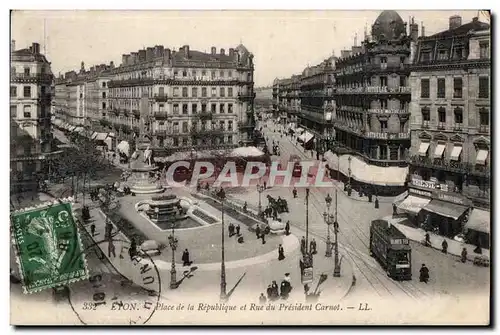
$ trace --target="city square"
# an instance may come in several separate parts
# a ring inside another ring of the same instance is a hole
[[[242,43],[232,47],[199,51],[186,44],[177,49],[157,44],[121,55],[121,65],[113,61],[88,67],[82,60],[78,70],[55,74],[38,41],[21,50],[16,40],[11,44],[11,215],[59,201],[70,202],[86,259],[87,279],[24,296],[21,292],[28,274],[20,264],[19,240],[11,243],[11,301],[18,312],[30,298],[38,305],[51,300],[50,310],[61,310],[67,324],[169,324],[160,313],[185,304],[211,315],[212,311],[231,314],[231,308],[244,305],[256,312],[274,310],[297,313],[304,309],[328,313],[351,305],[366,312],[373,303],[412,304],[424,310],[426,304],[450,304],[466,296],[483,312],[490,298],[490,65],[490,28],[488,12],[470,12],[471,19],[452,14],[444,18],[445,26],[432,25],[431,34],[411,16],[407,22],[395,10],[378,11],[375,21],[365,23],[363,38],[355,34],[353,46],[289,77],[257,85],[254,78],[260,69],[253,52]],[[107,320],[94,317],[88,309],[129,310],[126,314]],[[88,299],[96,278],[102,278],[104,291]],[[170,321],[182,324],[187,316],[174,316]],[[468,315],[464,322],[481,322]],[[261,319],[273,323],[272,315]]]

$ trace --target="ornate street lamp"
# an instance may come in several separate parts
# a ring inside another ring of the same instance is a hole
[[[178,285],[176,278],[175,257],[175,252],[177,248],[178,244],[178,240],[175,236],[174,223],[172,223],[172,231],[171,235],[168,236],[168,242],[172,250],[171,269],[170,274],[171,272],[170,283],[170,287],[171,289],[175,289],[179,286]]]
[[[264,190],[264,186],[259,184],[257,186],[257,190],[259,194],[259,198],[258,211],[259,216],[261,215],[262,211],[261,198],[261,194]]]
[[[335,249],[334,252],[334,258],[335,264],[333,277],[339,277],[341,276],[341,272],[339,259],[338,246],[338,222],[337,218],[338,210],[337,195],[337,191],[336,189],[335,198],[335,220],[333,224],[334,226],[335,241],[334,244]]]
[[[327,211],[323,213],[324,218],[325,222],[327,225],[327,231],[326,250],[325,257],[331,257],[332,255],[332,244],[330,236],[330,225],[333,223],[332,216],[330,213],[330,208],[332,201],[332,199],[329,194],[325,197],[325,201],[327,206]]]
[[[224,222],[224,208],[225,192],[222,187],[221,188],[217,195],[221,202],[221,268],[220,291],[220,300],[223,302],[227,301],[226,284],[225,260],[225,249],[224,239],[225,235]]]

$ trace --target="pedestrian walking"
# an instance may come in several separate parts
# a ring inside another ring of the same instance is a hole
[[[284,259],[285,259],[284,253],[284,249],[281,244],[280,244],[278,248],[278,260],[280,261]]]
[[[92,223],[90,227],[91,235],[92,237],[96,235],[95,234],[96,227],[94,223]]]
[[[425,245],[427,246],[431,246],[430,237],[429,233],[426,233],[425,236]]]
[[[192,262],[190,260],[190,255],[188,249],[185,249],[182,256],[183,266],[188,266],[192,264]]]
[[[293,193],[293,197],[296,198],[297,198],[297,190],[294,186],[292,193]]]
[[[442,252],[445,254],[447,254],[448,243],[447,243],[446,239],[443,239],[442,246]]]
[[[131,261],[137,254],[137,245],[135,239],[132,238],[131,244],[128,251]]]
[[[286,223],[285,228],[285,234],[286,236],[290,235],[290,222],[289,219]]]
[[[231,222],[228,227],[228,231],[229,237],[232,237],[234,234],[234,224]]]
[[[320,159],[319,155],[320,156],[319,152],[316,152],[316,159],[319,160]]]
[[[116,257],[115,250],[115,246],[112,240],[111,239],[108,243],[108,257],[111,257],[112,254],[114,259]]]
[[[259,298],[259,302],[261,305],[266,303],[267,301],[266,296],[265,298],[264,293],[261,293],[260,297]]]
[[[267,297],[270,301],[272,299],[273,295],[273,289],[271,285],[268,285],[268,287],[266,291],[267,295]]]
[[[279,296],[279,288],[276,282],[273,279],[271,287],[272,291],[272,296],[271,294],[272,300],[276,300]]]
[[[317,254],[317,244],[314,238],[313,239],[310,243],[310,250],[311,254]]]
[[[261,234],[262,244],[266,244],[265,238],[265,234]]]
[[[240,227],[239,223],[236,227],[236,232],[237,236],[240,236]]]
[[[258,240],[260,237],[261,229],[260,231],[260,227],[261,226],[257,225],[256,230],[256,236]]]
[[[394,202],[392,206],[393,208],[393,216],[397,216],[398,212],[397,214],[397,206]]]
[[[310,152],[311,154],[311,158],[315,157],[314,156],[314,152],[311,148]]]
[[[264,189],[267,189],[267,183],[265,180],[263,183]]]
[[[306,248],[306,241],[304,236],[302,236],[301,243],[301,253],[304,254],[305,254]]]
[[[420,282],[423,282],[427,284],[429,279],[429,269],[424,265],[426,264],[422,264],[422,266],[420,270]]]
[[[464,263],[467,261],[467,249],[464,247],[461,253],[461,262]]]

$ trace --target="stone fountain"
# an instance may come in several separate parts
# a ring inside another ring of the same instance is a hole
[[[132,156],[132,160],[130,164],[130,176],[127,181],[128,181],[131,192],[138,194],[149,194],[160,193],[164,191],[164,188],[160,185],[159,180],[156,176],[156,172],[159,168],[153,164],[153,152],[150,141],[145,135],[146,131],[146,126],[144,120],[146,120],[148,111],[148,97],[146,93],[142,96],[140,103],[140,108],[141,114],[139,128],[139,133],[136,139],[136,150]]]
[[[156,174],[158,167],[152,164],[152,151],[149,145],[147,145],[145,150],[141,150],[141,146],[136,146],[137,150],[132,156],[136,159],[131,162],[129,182],[131,192],[138,194],[149,194],[160,193],[164,191],[164,189],[160,184]]]

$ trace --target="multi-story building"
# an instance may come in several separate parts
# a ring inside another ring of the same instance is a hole
[[[277,77],[273,82],[272,89],[272,109],[273,117],[276,118],[279,116],[279,104],[280,98],[279,100],[280,85],[280,81]]]
[[[300,110],[300,85],[301,75],[292,75],[291,77],[279,80],[279,100],[278,104],[279,112],[279,120],[282,125],[292,129],[298,125],[299,121],[298,117]]]
[[[388,10],[381,13],[372,26],[370,37],[366,34],[361,46],[353,46],[351,50],[342,50],[340,59],[336,61],[335,79],[336,83],[334,121],[335,134],[337,146],[343,147],[352,155],[351,160],[360,160],[359,164],[354,162],[348,173],[363,184],[383,186],[403,186],[406,178],[407,164],[406,160],[410,144],[410,133],[409,124],[411,92],[408,82],[412,55],[411,50],[418,37],[418,25],[411,23],[410,34],[407,34],[406,25],[397,12]],[[386,175],[386,180],[374,177],[375,174]],[[384,172],[379,167],[391,168]]]
[[[315,143],[315,149],[324,153],[327,149],[327,144],[333,140],[334,136],[333,121],[332,117],[335,106],[335,101],[333,98],[335,80],[334,73],[336,57],[332,56],[316,66],[308,67],[303,71],[300,82],[300,111],[299,115],[300,121],[300,127],[305,128],[305,133],[301,135],[302,141],[307,148],[309,143],[310,148]]]
[[[99,119],[102,125],[114,130],[118,140],[124,139],[131,140],[139,135],[140,120],[145,122],[145,134],[156,149],[167,148],[171,151],[179,151],[217,147],[231,147],[252,143],[255,125],[253,109],[255,96],[253,88],[253,56],[243,45],[218,52],[214,46],[209,53],[191,50],[186,44],[176,52],[162,46],[157,46],[122,56],[122,64],[118,67],[111,65],[107,67],[99,66],[87,72],[83,71],[69,85],[69,112],[77,119],[84,118]]]
[[[49,172],[50,160],[57,152],[53,151],[50,114],[52,95],[53,76],[50,63],[40,51],[40,46],[37,42],[28,48],[16,50],[14,40],[11,47],[10,98],[11,140],[11,157],[10,161],[11,179],[11,191],[16,192],[27,190],[35,191],[39,180],[46,178]]]
[[[415,193],[421,197],[425,215],[429,214],[429,220],[437,223],[442,234],[451,236],[461,231],[463,220],[471,206],[489,208],[490,194],[490,152],[491,148],[490,131],[490,84],[491,70],[490,47],[490,25],[476,19],[463,25],[460,16],[452,16],[449,20],[449,29],[431,36],[421,37],[418,43],[418,54],[415,60],[411,76],[412,98],[411,109],[410,192]],[[476,217],[482,213],[479,209],[474,209],[468,222],[477,222],[483,220]]]

